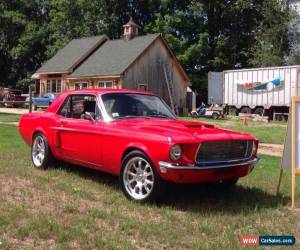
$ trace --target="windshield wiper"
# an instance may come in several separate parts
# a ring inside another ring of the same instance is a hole
[[[126,115],[124,116],[114,117],[112,118],[117,120],[118,119],[134,118],[138,118],[140,116],[130,115]]]
[[[161,118],[172,119],[176,119],[172,117],[171,117],[161,114],[151,114],[146,116],[153,117]]]

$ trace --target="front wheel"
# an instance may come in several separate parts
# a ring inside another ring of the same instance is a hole
[[[34,137],[32,145],[31,154],[32,162],[34,166],[35,167],[41,169],[46,169],[54,160],[54,158],[48,145],[47,140],[45,136],[39,133],[37,133]]]
[[[140,151],[136,150],[129,153],[123,160],[122,165],[120,176],[120,183],[122,190],[126,197],[132,200],[143,203],[144,202],[157,200],[163,193],[165,188],[165,184],[157,173],[155,168],[148,157]]]

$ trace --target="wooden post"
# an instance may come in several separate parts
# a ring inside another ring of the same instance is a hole
[[[32,85],[30,85],[29,88],[29,111],[31,114],[32,110]]]
[[[291,189],[292,197],[292,208],[296,207],[295,201],[296,189],[296,175],[300,175],[300,171],[297,160],[299,156],[297,156],[297,147],[300,145],[297,145],[298,141],[298,133],[300,133],[300,131],[297,131],[297,122],[299,122],[299,115],[297,112],[297,102],[299,105],[300,101],[300,96],[296,96],[292,97],[292,155],[292,191]]]

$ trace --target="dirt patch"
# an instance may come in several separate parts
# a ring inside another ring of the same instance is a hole
[[[30,112],[27,110],[29,109],[19,108],[2,108],[1,106],[0,111],[0,113],[15,114],[22,114]]]
[[[17,122],[0,122],[0,126],[1,124],[6,125],[11,125],[18,126],[19,123]]]
[[[258,154],[263,154],[268,155],[281,157],[283,153],[284,146],[280,144],[270,144],[260,143],[258,149]]]

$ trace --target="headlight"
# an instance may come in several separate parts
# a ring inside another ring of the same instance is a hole
[[[179,159],[180,159],[182,152],[181,147],[177,144],[175,145],[173,145],[170,149],[170,158],[175,161]]]
[[[257,141],[253,141],[252,151],[251,156],[255,156],[257,152],[258,142]]]

